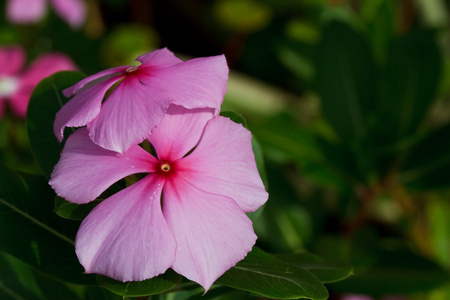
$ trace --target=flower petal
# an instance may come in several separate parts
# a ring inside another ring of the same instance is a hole
[[[108,69],[87,77],[81,80],[75,84],[70,87],[63,90],[63,94],[67,97],[69,97],[73,95],[86,86],[88,88],[105,81],[113,77],[115,77],[125,72],[126,69],[131,66],[120,66],[118,67]],[[119,79],[125,75],[118,77]]]
[[[156,150],[159,160],[168,160],[173,161],[181,158],[187,153],[195,147],[199,140],[204,128],[206,122],[214,116],[214,109],[210,108],[202,108],[189,110],[183,107],[175,105],[170,105],[163,119],[154,132],[147,138]]]
[[[254,211],[267,201],[268,196],[258,172],[256,165],[251,143],[251,133],[241,125],[237,124],[226,118],[222,117],[215,117],[208,122],[206,126],[202,137],[198,145],[194,151],[179,162],[177,166],[180,176],[192,184],[199,182],[202,183],[201,189],[207,192],[227,196],[236,201],[245,212]]]
[[[51,175],[50,184],[58,195],[69,201],[76,203],[86,203],[95,199],[110,186],[117,181],[129,175],[144,172],[152,172],[157,162],[155,158],[138,146],[131,147],[124,155],[104,149],[94,144],[89,137],[86,128],[79,129],[69,137],[61,154],[61,158],[55,167]]]
[[[15,46],[7,47],[0,48],[0,77],[6,75],[13,76],[17,76],[24,64],[25,60],[25,55],[24,51],[21,47]]]
[[[42,79],[59,71],[68,70],[76,70],[77,68],[70,58],[65,55],[58,53],[48,53],[37,58],[30,66],[26,72],[22,76],[18,90],[11,98],[10,104],[13,110],[20,116],[25,116],[29,100],[33,90]]]
[[[86,17],[86,7],[84,2],[80,0],[51,0],[51,1],[56,12],[63,19],[73,28],[77,28],[81,26],[84,22]]]
[[[154,86],[160,88],[160,98],[170,98],[174,104],[180,105],[186,108],[215,108],[218,113],[226,91],[228,75],[228,67],[224,55],[210,57],[196,58],[167,67],[163,68],[155,68],[152,66],[143,65],[138,68],[143,71],[139,75],[139,81],[148,86]]]
[[[165,272],[173,263],[175,256],[176,242],[162,214],[160,201],[162,185],[165,179],[155,176],[148,176],[143,179],[105,200],[95,207],[82,223],[78,232],[75,243],[76,252],[80,262],[84,267],[87,273],[95,273],[102,274],[121,281],[141,281],[158,275]]]
[[[133,145],[141,143],[155,128],[161,121],[172,100],[167,98],[161,98],[159,88],[152,86],[148,87],[141,84],[138,80],[136,76],[131,73],[124,79],[103,104],[100,112],[97,117],[88,126],[90,136],[93,141],[104,148],[119,152],[123,152]]]
[[[230,198],[205,192],[189,184],[181,178],[174,177],[167,180],[164,187],[163,206],[163,212],[168,224],[174,235],[177,242],[176,259],[172,266],[175,271],[198,283],[208,290],[215,280],[231,267],[244,258],[251,249],[257,238],[253,230],[251,221],[237,204]]]
[[[54,133],[60,142],[62,141],[65,127],[78,127],[86,125],[94,119],[99,113],[102,105],[102,101],[107,90],[121,78],[120,76],[116,76],[96,84],[90,85],[79,92],[57,112],[54,123]]]
[[[151,68],[158,67],[166,67],[183,62],[183,61],[175,56],[171,51],[166,48],[161,48],[163,49],[158,49],[140,56],[136,60],[143,64],[138,68],[141,69]]]
[[[8,20],[14,23],[33,23],[38,21],[44,16],[46,9],[46,0],[9,0],[7,4],[7,16]]]

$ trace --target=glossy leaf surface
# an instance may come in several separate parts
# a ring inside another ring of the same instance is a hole
[[[280,299],[291,299],[302,298],[315,299],[319,300],[328,298],[328,293],[322,282],[308,271],[302,268],[287,264],[255,247],[245,259],[229,270],[221,277],[217,281],[217,283],[258,294],[266,297]]]

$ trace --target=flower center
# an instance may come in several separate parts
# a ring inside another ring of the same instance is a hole
[[[139,69],[137,68],[139,67],[133,66],[128,67],[125,71],[127,73],[131,73]]]
[[[17,89],[19,85],[18,79],[13,77],[0,77],[0,97],[7,97],[12,95]]]
[[[175,169],[175,165],[172,162],[166,161],[163,160],[158,163],[157,171],[160,175],[169,176],[174,173]]]
[[[169,172],[171,168],[169,164],[167,163],[163,163],[160,165],[160,169],[164,172]]]

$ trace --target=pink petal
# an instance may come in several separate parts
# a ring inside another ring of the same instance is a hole
[[[160,88],[160,98],[170,98],[174,104],[180,105],[186,108],[215,108],[218,114],[227,86],[228,72],[228,68],[225,57],[223,55],[218,56],[193,59],[163,68],[155,68],[147,62],[138,68],[143,71],[139,75],[139,81],[148,86],[154,86]]]
[[[116,76],[96,84],[89,85],[82,89],[68,102],[57,112],[54,123],[54,133],[60,142],[62,141],[65,127],[78,127],[86,125],[94,119],[100,112],[104,96],[107,90],[118,81],[122,77]]]
[[[88,88],[100,83],[106,81],[111,78],[116,77],[124,72],[129,66],[119,66],[121,67],[110,68],[95,74],[87,77],[81,80],[77,83],[70,87],[64,90],[63,93],[66,97],[70,97],[86,86]],[[125,77],[123,75],[119,77]]]
[[[158,49],[140,56],[135,60],[142,63],[142,66],[138,67],[140,68],[144,67],[145,68],[152,67],[150,68],[159,67],[166,67],[183,62],[183,61],[175,56],[171,51],[166,48]]]
[[[176,242],[162,214],[160,201],[162,185],[165,179],[155,176],[148,176],[100,203],[87,217],[82,223],[78,232],[75,243],[76,252],[80,262],[84,267],[87,273],[95,273],[102,274],[121,281],[141,281],[158,275],[166,271],[174,261],[175,256]]]
[[[0,48],[0,77],[7,75],[12,76],[17,76],[24,64],[25,60],[25,55],[24,51],[21,47],[15,46],[5,47]]]
[[[79,28],[84,23],[86,16],[86,7],[84,2],[80,0],[51,0],[51,1],[56,12],[63,19],[73,28]]]
[[[44,16],[46,8],[46,0],[9,0],[7,3],[7,19],[14,23],[34,23],[40,20]]]
[[[226,118],[222,117],[215,117],[207,123],[202,137],[198,145],[194,151],[179,161],[177,166],[179,173],[184,179],[192,184],[197,183],[202,183],[201,189],[207,192],[226,196],[231,198],[238,203],[245,212],[254,211],[268,200],[268,195],[265,189],[257,169],[251,143],[251,133],[241,125],[237,124]]]
[[[61,53],[52,52],[43,55],[39,57],[30,65],[28,69],[23,75],[23,81],[27,82],[28,84],[35,85],[44,78],[49,76],[59,71],[68,70],[77,70],[78,68],[71,59],[67,56]]]
[[[164,187],[163,212],[168,224],[174,235],[177,243],[176,259],[172,266],[175,271],[198,283],[208,290],[215,280],[231,267],[244,258],[251,249],[257,239],[252,227],[252,223],[239,206],[231,198],[205,192],[177,177],[173,177],[167,180]]]
[[[29,100],[33,90],[41,80],[59,71],[68,70],[76,70],[77,68],[71,59],[65,55],[57,53],[49,53],[41,56],[32,63],[26,72],[22,76],[18,90],[11,98],[11,102],[10,103],[13,110],[20,116],[25,116]]]
[[[51,177],[50,184],[58,195],[69,201],[80,204],[89,202],[95,199],[104,191],[114,183],[123,178],[129,175],[144,172],[152,172],[156,163],[156,159],[140,147],[136,146],[132,147],[123,155],[115,152],[104,149],[96,145],[90,140],[86,128],[81,128],[71,135],[66,142],[59,161],[52,172]]]
[[[125,152],[130,146],[141,143],[149,135],[161,121],[172,100],[161,96],[161,93],[158,87],[142,85],[135,75],[131,74],[124,78],[124,79],[103,104],[101,111],[97,117],[88,126],[89,133],[92,140],[97,144],[107,149],[119,152]]]
[[[214,109],[210,108],[202,108],[189,110],[183,107],[175,105],[170,105],[162,121],[148,139],[155,149],[160,160],[168,160],[173,161],[181,158],[192,149],[195,147],[199,140],[204,128],[206,122],[214,116]]]

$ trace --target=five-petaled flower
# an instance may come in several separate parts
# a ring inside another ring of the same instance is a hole
[[[30,96],[36,85],[44,78],[56,72],[64,70],[76,70],[77,68],[70,58],[62,54],[56,53],[48,53],[43,55],[38,58],[30,65],[28,69],[22,72],[25,62],[25,54],[22,48],[15,46],[6,47],[0,48],[0,116],[3,114],[4,102],[8,101],[11,108],[18,116],[23,117],[25,116]]]
[[[44,17],[48,0],[8,0],[6,9],[7,15],[7,19],[12,22],[21,24],[36,23]],[[77,28],[84,24],[86,16],[86,8],[85,3],[81,0],[50,0],[56,13],[68,23],[73,28]]]
[[[54,124],[54,131],[59,140],[63,140],[64,127],[79,127],[87,125],[89,135],[93,142],[103,148],[123,153],[132,146],[140,143],[152,133],[164,116],[170,104],[176,104],[189,109],[198,108],[215,108],[215,114],[218,114],[226,90],[228,75],[228,67],[224,55],[211,57],[199,58],[183,61],[174,56],[172,52],[164,48],[148,53],[137,58],[141,65],[137,66],[122,66],[105,70],[84,79],[63,92],[67,96],[76,95],[57,113]],[[114,84],[118,84],[110,95],[104,100],[105,94]]]
[[[138,281],[153,277],[164,272],[169,268],[200,284],[207,290],[218,277],[246,256],[256,241],[251,222],[245,212],[254,211],[264,203],[268,197],[258,173],[252,148],[250,132],[241,125],[215,114],[215,108],[187,109],[177,105],[171,105],[157,128],[147,139],[156,150],[156,158],[136,144],[122,154],[102,148],[91,141],[86,128],[79,129],[69,137],[62,152],[61,157],[52,174],[50,183],[58,195],[72,202],[81,204],[94,200],[119,179],[138,173],[148,173],[145,177],[98,204],[83,221],[77,234],[75,244],[77,256],[87,272],[103,274],[122,281]]]

